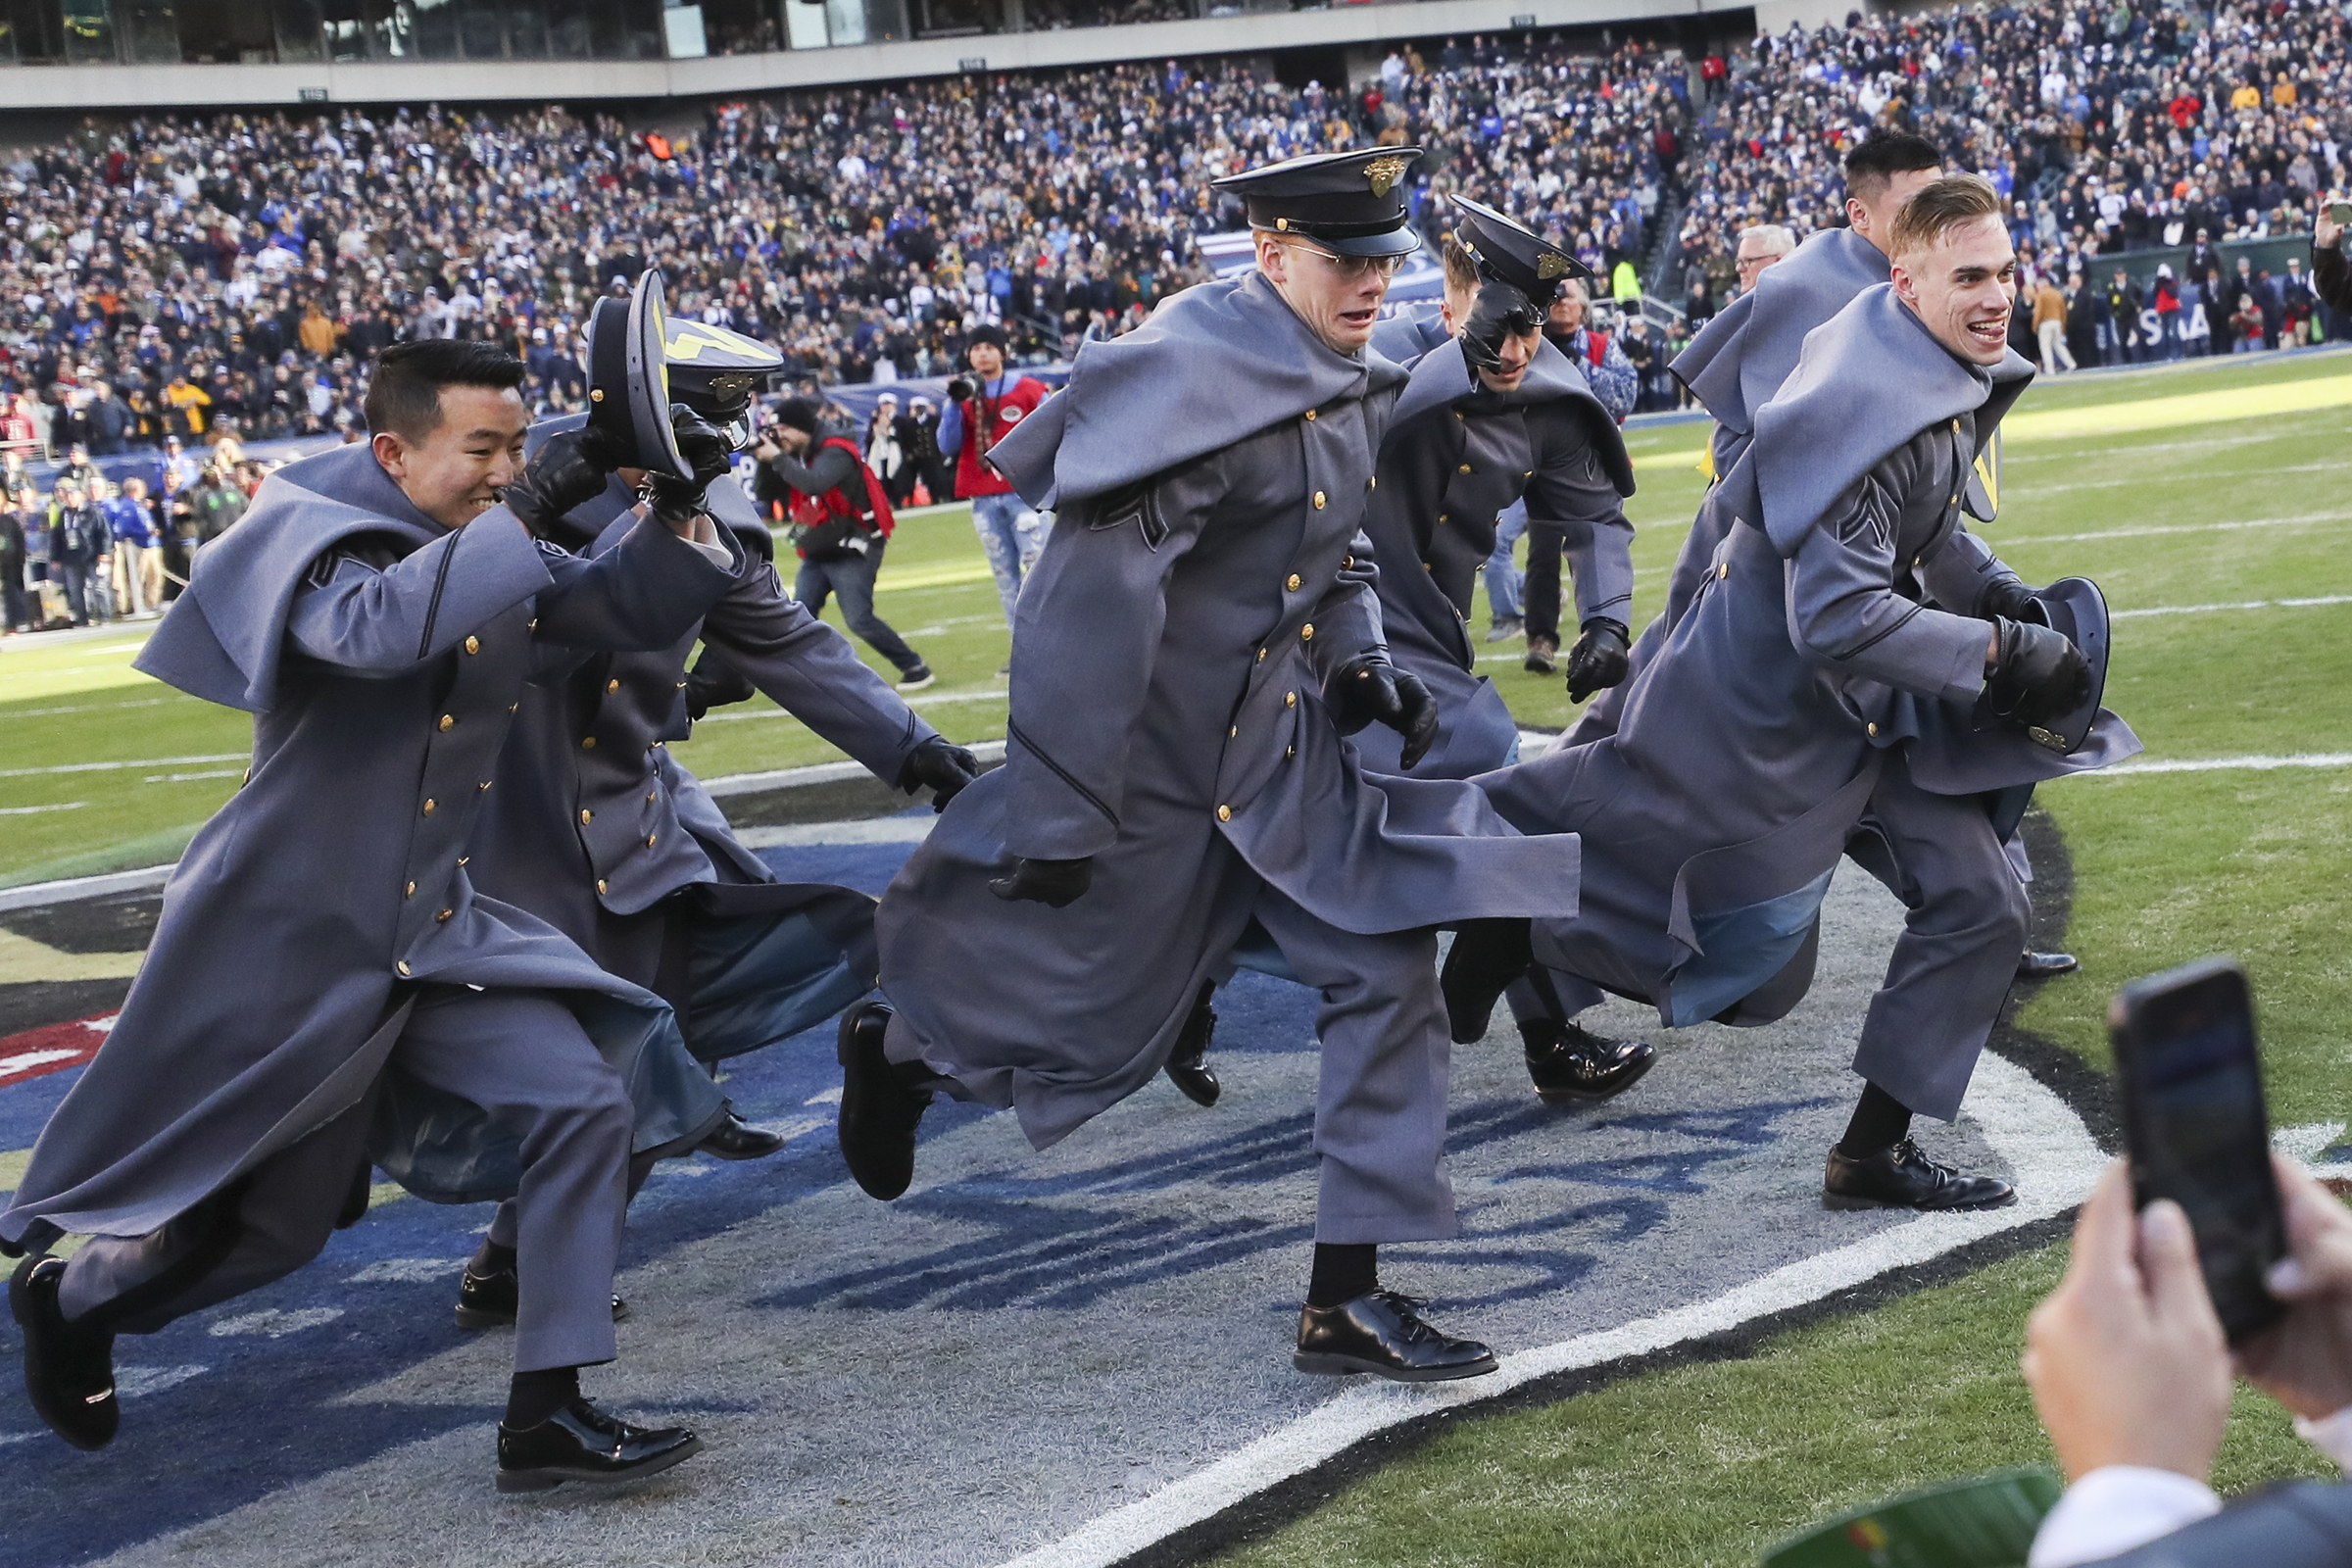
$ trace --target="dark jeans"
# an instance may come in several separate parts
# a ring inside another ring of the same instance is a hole
[[[74,625],[90,624],[89,583],[91,567],[84,563],[52,562],[50,568],[51,576],[60,583]]]
[[[895,631],[875,614],[873,607],[874,585],[884,551],[884,540],[872,539],[868,552],[820,562],[804,560],[796,579],[795,596],[814,613],[821,614],[829,597],[838,593],[849,629],[906,674],[924,663]]]
[[[1528,529],[1528,558],[1522,592],[1525,634],[1531,639],[1541,636],[1549,639],[1556,645],[1560,643],[1562,559],[1565,535],[1559,527],[1531,520]]]
[[[0,569],[0,630],[13,630],[26,623],[27,612],[22,563],[10,562]]]

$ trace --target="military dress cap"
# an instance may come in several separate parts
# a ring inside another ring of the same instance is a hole
[[[623,457],[620,465],[690,479],[692,471],[677,447],[671,424],[662,276],[658,270],[648,269],[625,296],[599,300],[588,330],[589,427],[602,433]]]
[[[1244,199],[1251,228],[1301,236],[1338,255],[1375,257],[1407,254],[1420,242],[1410,225],[1407,175],[1423,152],[1419,147],[1401,146],[1301,156],[1213,180],[1213,187]]]
[[[2045,624],[2069,637],[2089,666],[2090,684],[2085,700],[2069,712],[2028,731],[2036,744],[2063,755],[2081,750],[2086,742],[2101,707],[2110,655],[2109,611],[2102,593],[2091,579],[2071,576],[2054,582],[2032,597]]]
[[[1573,256],[1503,214],[1474,200],[1454,194],[1449,199],[1457,214],[1456,240],[1475,262],[1482,275],[1516,286],[1533,302],[1544,306],[1554,299],[1567,279],[1590,279],[1595,275],[1590,268]]]
[[[664,356],[671,399],[684,404],[727,435],[731,446],[740,449],[751,437],[751,408],[755,395],[786,365],[782,356],[766,344],[723,326],[691,320],[668,320],[664,327]]]

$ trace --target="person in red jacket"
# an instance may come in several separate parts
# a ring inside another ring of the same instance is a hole
[[[956,464],[956,494],[972,503],[973,521],[994,572],[1008,626],[1024,575],[1042,551],[1050,524],[1046,515],[1029,507],[984,459],[988,450],[1046,399],[1050,390],[1034,377],[1014,377],[1005,370],[1005,335],[995,324],[983,324],[970,333],[965,354],[973,373],[949,383],[947,410],[937,434],[941,453]]]
[[[934,684],[935,672],[873,609],[874,583],[896,520],[883,487],[862,460],[852,426],[824,426],[815,402],[794,397],[777,408],[774,424],[760,432],[753,457],[796,493],[791,504],[792,540],[802,562],[793,596],[820,614],[829,596],[838,592],[849,629],[891,662],[899,671],[898,691],[912,692]]]

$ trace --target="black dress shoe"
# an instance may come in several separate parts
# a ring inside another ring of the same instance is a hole
[[[1391,1291],[1375,1290],[1333,1307],[1303,1306],[1297,1348],[1292,1359],[1298,1371],[1321,1375],[1366,1373],[1398,1382],[1432,1382],[1467,1378],[1494,1372],[1498,1364],[1489,1346],[1448,1336],[1418,1316],[1417,1300]]]
[[[912,1180],[916,1127],[932,1097],[930,1091],[906,1088],[885,1054],[886,1030],[893,1011],[886,1004],[868,1002],[853,1007],[842,1017],[837,1038],[837,1057],[844,1070],[843,1094],[837,1124],[839,1147],[855,1180],[867,1195],[886,1201],[901,1197]]]
[[[2028,980],[2042,980],[2076,971],[2081,967],[2079,958],[2071,954],[2060,952],[2042,952],[2027,951],[2022,956],[2017,971],[2017,978]]]
[[[114,1335],[109,1329],[66,1320],[57,1299],[66,1265],[62,1258],[27,1258],[14,1273],[9,1290],[11,1311],[24,1333],[25,1385],[34,1409],[52,1430],[75,1448],[94,1451],[106,1446],[118,1432],[120,1416],[111,1357]]]
[[[1478,1043],[1487,1034],[1494,1006],[1510,984],[1524,975],[1533,962],[1528,919],[1487,919],[1464,922],[1458,929],[1440,976],[1451,1039],[1458,1044]]]
[[[1192,1012],[1175,1043],[1165,1068],[1166,1076],[1187,1098],[1204,1108],[1216,1104],[1222,1088],[1214,1072],[1205,1064],[1205,1055],[1213,1038],[1217,1016],[1211,1005],[1214,983],[1204,983]]]
[[[752,1160],[770,1156],[785,1148],[785,1139],[781,1134],[750,1123],[729,1105],[723,1121],[697,1146],[701,1152],[724,1160]]]
[[[512,1325],[516,1321],[518,1297],[517,1274],[513,1266],[482,1271],[470,1262],[462,1275],[460,1297],[455,1312],[455,1321],[460,1328],[478,1330]],[[626,1321],[630,1313],[625,1300],[616,1294],[612,1297],[613,1321]]]
[[[1644,1075],[1655,1059],[1654,1048],[1644,1042],[1601,1039],[1574,1023],[1544,1019],[1520,1024],[1529,1073],[1540,1098],[1547,1103],[1597,1102],[1619,1095]]]
[[[504,1493],[546,1491],[570,1481],[609,1485],[632,1481],[663,1471],[702,1449],[703,1444],[693,1432],[680,1428],[651,1429],[638,1427],[599,1411],[592,1401],[581,1396],[539,1424],[518,1430],[499,1424],[497,1489]]]
[[[1822,1205],[1826,1209],[1846,1210],[1906,1206],[1926,1211],[1977,1210],[2006,1206],[2016,1201],[2017,1195],[2011,1185],[1994,1177],[1962,1175],[1953,1167],[1929,1159],[1908,1137],[1889,1148],[1860,1158],[1850,1157],[1834,1147],[1827,1158]]]

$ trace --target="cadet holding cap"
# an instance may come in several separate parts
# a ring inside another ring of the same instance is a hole
[[[1417,241],[1407,224],[1409,146],[1295,159],[1218,181],[1249,204],[1257,269],[1177,293],[1131,334],[1082,347],[1067,384],[991,452],[1019,494],[1059,518],[1017,606],[1006,764],[962,792],[885,895],[878,921],[887,1005],[867,1004],[843,1019],[841,1146],[855,1178],[875,1198],[896,1199],[912,1181],[917,1122],[935,1091],[1014,1108],[1031,1143],[1043,1149],[1152,1080],[1244,939],[1322,997],[1315,1138],[1320,1185],[1314,1264],[1293,1362],[1301,1370],[1430,1382],[1494,1370],[1488,1347],[1438,1332],[1377,1279],[1377,1244],[1452,1237],[1458,1228],[1442,1157],[1448,1050],[1434,972],[1437,923],[1575,907],[1578,844],[1572,834],[1521,839],[1494,816],[1474,785],[1410,776],[1438,734],[1439,712],[1423,683],[1389,658],[1364,522],[1378,442],[1403,372],[1366,348],[1389,278]],[[1342,738],[1379,724],[1400,734],[1399,778],[1368,775]]]
[[[660,407],[659,300],[639,299],[612,397],[628,417],[552,441],[524,462],[523,364],[488,343],[439,340],[394,345],[377,357],[367,406],[372,438],[287,466],[267,479],[246,517],[210,547],[136,662],[147,674],[255,716],[255,756],[247,783],[198,834],[165,891],[165,914],[114,1030],[45,1128],[0,1227],[0,1247],[30,1257],[10,1286],[34,1406],[74,1446],[102,1447],[120,1419],[111,1367],[115,1334],[147,1332],[290,1273],[367,1209],[372,1139],[429,1105],[443,1137],[478,1151],[472,1197],[517,1197],[521,1265],[514,1378],[497,1443],[501,1491],[630,1478],[662,1469],[698,1450],[694,1434],[616,1421],[579,1396],[577,1368],[615,1356],[611,1299],[631,1147],[689,1137],[723,1108],[654,995],[608,973],[548,923],[472,889],[467,849],[527,682],[583,650],[666,648],[742,577],[744,554],[710,527],[697,485],[713,453],[697,433],[681,442]],[[653,512],[593,562],[534,538],[626,463],[657,469]],[[44,1256],[67,1230],[93,1236],[70,1260]]]

